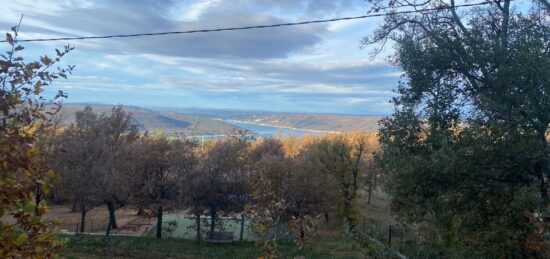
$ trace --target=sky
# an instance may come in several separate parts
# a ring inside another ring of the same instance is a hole
[[[185,107],[327,113],[379,115],[391,113],[392,106],[389,102],[401,76],[399,69],[387,63],[387,51],[374,57],[372,47],[360,48],[361,39],[382,23],[378,18],[276,28],[194,34],[62,42],[24,43],[26,58],[37,59],[43,54],[53,55],[56,49],[68,44],[76,48],[62,60],[64,65],[77,65],[68,80],[58,80],[47,89],[47,95],[63,89],[69,96],[65,103],[92,103],[132,105],[146,107]],[[140,0],[67,0],[61,1],[2,0],[3,14],[0,18],[0,27],[7,31],[19,21],[20,15],[24,14],[20,31],[20,39],[173,31],[268,24],[361,15],[366,14],[369,6],[364,0],[188,0]]]

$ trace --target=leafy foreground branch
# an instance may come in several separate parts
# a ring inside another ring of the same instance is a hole
[[[0,215],[3,219],[0,223],[0,258],[21,258],[50,257],[60,250],[62,243],[55,237],[55,223],[44,219],[42,215],[48,210],[44,198],[50,187],[51,180],[55,177],[55,173],[51,170],[45,160],[49,150],[48,132],[53,129],[52,116],[60,110],[60,99],[67,97],[61,90],[51,101],[42,96],[43,88],[59,78],[67,78],[66,74],[70,73],[74,67],[54,69],[64,55],[73,49],[67,45],[63,50],[56,50],[56,57],[52,59],[47,56],[41,56],[40,61],[26,62],[20,53],[25,48],[17,43],[17,39],[19,26],[14,26],[11,33],[6,33],[6,41],[10,49],[0,56],[0,193]],[[12,221],[5,221],[8,217]]]

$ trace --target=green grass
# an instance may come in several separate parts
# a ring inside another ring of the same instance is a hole
[[[192,241],[188,240],[168,238],[160,239],[149,237],[132,237],[112,236],[108,238],[103,236],[76,235],[78,236],[64,236],[67,240],[66,247],[58,258],[230,258],[234,259],[243,258],[259,258],[261,249],[251,242],[224,244],[198,244]],[[279,250],[283,258],[293,258],[297,256],[302,256],[302,258],[361,258],[361,253],[353,247],[351,243],[343,241],[339,242],[316,242],[299,250],[292,245],[288,244],[283,244],[279,245]]]

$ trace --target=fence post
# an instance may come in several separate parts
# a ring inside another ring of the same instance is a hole
[[[403,245],[404,231],[405,230],[401,229],[401,233],[400,244],[400,249],[398,250],[402,251]]]
[[[388,246],[391,247],[392,232],[391,225],[389,225],[388,234],[389,234],[388,239]]]
[[[415,232],[413,232],[414,240],[414,249],[416,255],[417,252],[417,237]]]

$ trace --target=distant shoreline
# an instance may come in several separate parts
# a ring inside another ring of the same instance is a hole
[[[309,129],[297,128],[288,126],[284,126],[268,124],[251,122],[231,119],[227,120],[219,119],[215,119],[218,120],[223,121],[231,124],[232,122],[235,123],[247,124],[260,126],[264,126],[278,128],[286,129],[303,131],[307,132],[322,133],[336,134],[340,134],[343,132],[337,131],[333,131],[319,130]]]

